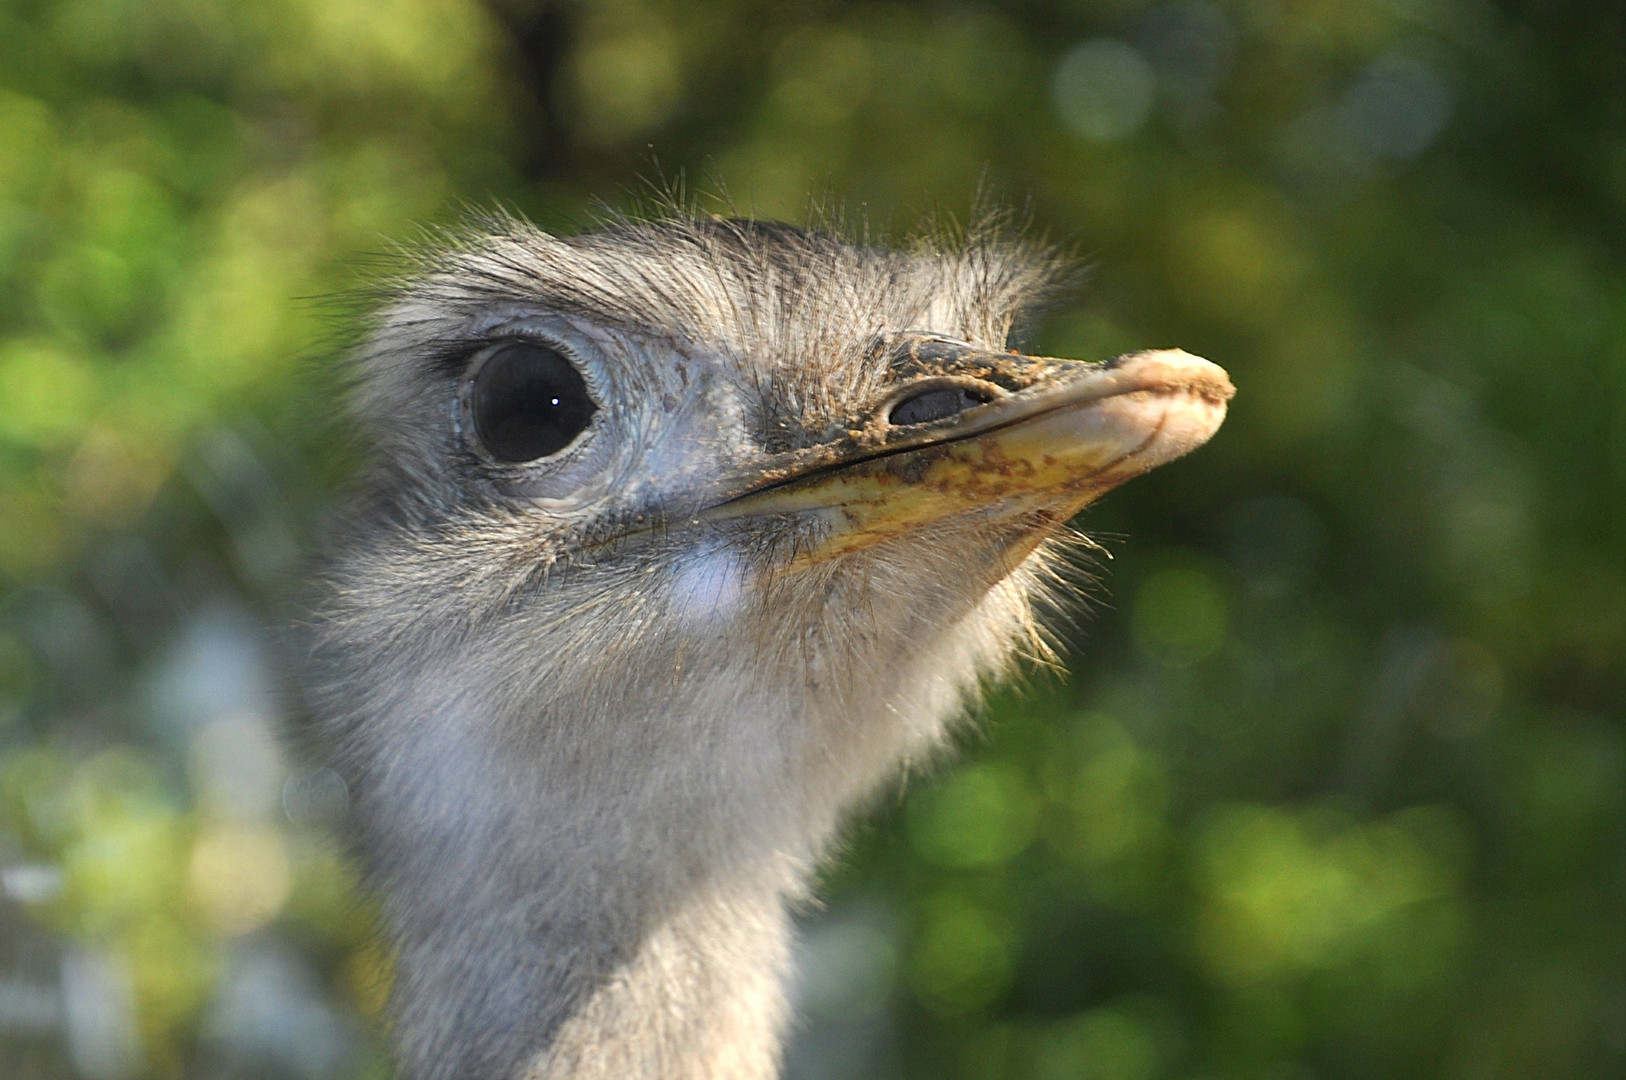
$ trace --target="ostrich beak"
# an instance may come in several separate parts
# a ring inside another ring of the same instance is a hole
[[[719,520],[782,514],[818,514],[829,526],[824,540],[797,559],[803,565],[853,552],[955,515],[983,511],[1002,517],[1025,513],[1055,528],[1107,490],[1201,446],[1221,425],[1234,389],[1225,372],[1213,363],[1178,350],[1131,353],[1103,365],[1004,355],[1014,369],[1027,373],[1014,393],[981,379],[977,382],[998,396],[944,419],[899,428],[878,422],[836,444],[807,452],[760,477],[755,486],[702,511],[700,520]]]

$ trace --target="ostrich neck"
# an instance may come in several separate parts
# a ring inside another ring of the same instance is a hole
[[[776,1074],[785,1012],[784,987],[789,955],[789,922],[781,895],[769,890],[696,896],[680,909],[656,921],[631,957],[593,990],[523,1073],[525,1080],[644,1078],[651,1080],[766,1080]]]
[[[501,726],[448,709],[415,725],[414,740],[385,765],[392,782],[371,785],[371,802],[357,802],[373,847],[398,952],[394,1006],[404,1076],[419,1080],[768,1080],[777,1069],[790,936],[787,899],[800,890],[811,860],[801,838],[716,795],[719,785],[715,749],[689,741],[686,751],[655,760],[635,736],[658,726],[682,731],[689,717],[617,715],[614,726],[624,741],[597,737],[590,757],[557,744],[516,747],[492,736]],[[758,749],[759,779],[739,785],[765,794],[769,786]],[[577,716],[548,725],[563,732],[592,723]],[[616,759],[640,762],[632,775]]]
[[[777,1070],[790,937],[787,903],[803,895],[811,869],[846,811],[938,741],[978,675],[998,667],[1024,608],[1001,602],[967,608],[946,603],[897,606],[888,634],[856,635],[839,614],[826,625],[758,628],[757,641],[799,643],[785,663],[725,632],[647,633],[623,654],[584,664],[549,661],[588,654],[584,645],[566,638],[541,649],[522,626],[463,650],[426,648],[417,665],[380,664],[362,674],[373,690],[354,727],[356,812],[398,949],[395,1042],[409,1080],[769,1080]],[[907,580],[882,594],[921,595]]]

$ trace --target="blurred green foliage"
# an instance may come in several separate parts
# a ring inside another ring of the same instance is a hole
[[[1115,556],[1085,620],[1061,625],[1071,677],[1040,673],[992,702],[962,765],[916,785],[861,829],[810,922],[792,1078],[1540,1078],[1626,1076],[1626,15],[1615,4],[1471,0],[1216,0],[891,4],[588,0],[2,0],[0,19],[0,1046],[9,1077],[358,1077],[387,1071],[370,1038],[389,976],[366,903],[329,836],[344,790],[279,747],[278,607],[297,586],[300,551],[352,462],[330,360],[348,333],[345,309],[322,301],[359,281],[358,259],[494,197],[562,229],[639,200],[645,176],[689,176],[714,209],[796,219],[829,198],[877,235],[991,194],[1089,256],[1094,282],[1037,328],[1037,349],[1082,358],[1175,343],[1224,363],[1241,389],[1227,427],[1209,448],[1116,494],[1082,519]]]

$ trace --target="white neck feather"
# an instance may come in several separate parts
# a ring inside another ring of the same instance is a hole
[[[527,621],[492,624],[477,641],[425,641],[408,657],[397,642],[379,645],[380,664],[358,665],[349,685],[372,684],[359,708],[351,767],[362,837],[399,951],[394,1003],[402,1071],[413,1080],[767,1080],[777,1071],[790,931],[788,911],[846,812],[936,745],[978,678],[1005,661],[1025,610],[1004,586],[974,602],[899,605],[884,632],[860,634],[848,621],[809,626],[801,603],[797,634],[760,613],[755,640],[742,640],[736,623],[642,633],[633,619],[597,639],[619,643],[590,665],[559,660],[594,654],[592,644],[539,636]]]
[[[648,778],[644,792],[592,791],[593,762],[558,763],[578,774],[567,779],[545,763],[540,773],[481,744],[481,732],[465,730],[456,738],[423,740],[421,760],[398,764],[415,778],[410,792],[397,785],[373,810],[390,819],[410,848],[382,882],[399,951],[395,1000],[405,1074],[416,1080],[531,1078],[553,1080],[759,1080],[774,1075],[785,1008],[783,998],[790,932],[786,901],[799,892],[811,859],[807,847],[770,846],[766,833],[753,828],[722,836],[700,798],[712,777],[669,771]],[[683,727],[682,717],[621,718],[629,728],[656,723]]]

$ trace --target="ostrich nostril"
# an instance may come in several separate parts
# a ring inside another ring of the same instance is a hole
[[[993,400],[993,395],[978,389],[956,386],[938,386],[907,397],[895,404],[888,415],[888,423],[895,426],[915,425],[944,419]]]

